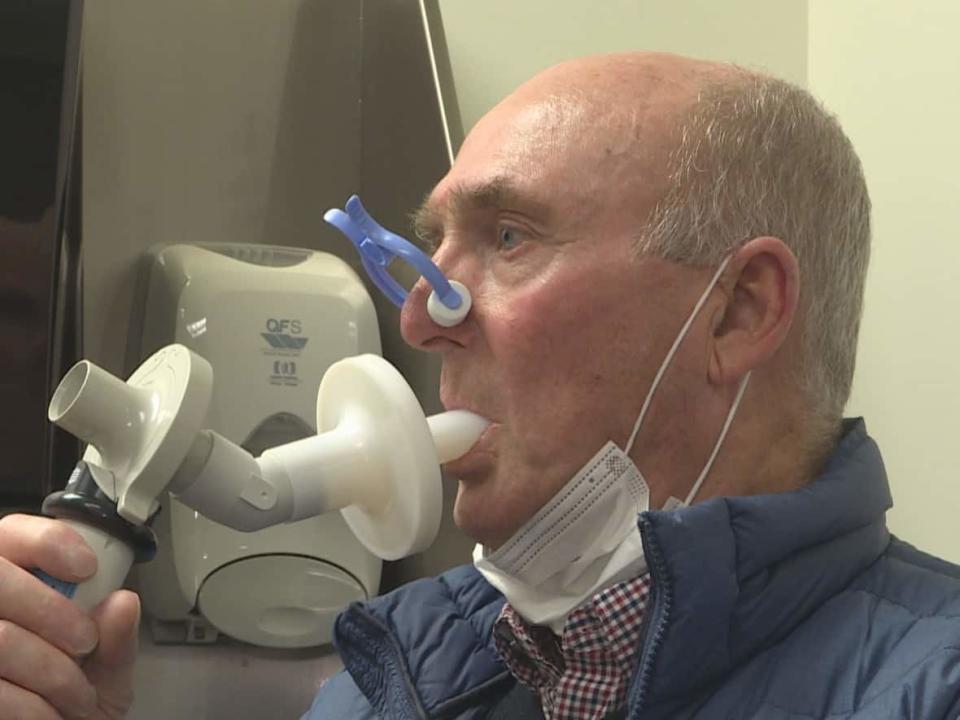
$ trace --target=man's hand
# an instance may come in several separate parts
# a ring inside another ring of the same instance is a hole
[[[22,718],[32,720],[87,718],[94,720],[117,720],[125,715],[132,702],[132,668],[137,649],[137,630],[140,612],[139,597],[128,591],[114,592],[89,615],[23,568],[38,568],[61,580],[79,582],[95,574],[97,559],[81,537],[68,526],[52,519],[13,514],[0,519],[0,718]]]

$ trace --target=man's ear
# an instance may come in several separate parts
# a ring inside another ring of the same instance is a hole
[[[784,241],[774,237],[758,237],[744,244],[733,256],[719,283],[727,296],[727,304],[716,317],[709,371],[711,383],[724,384],[735,382],[747,372],[760,367],[770,360],[785,342],[796,313],[799,294],[799,271],[796,258]]]

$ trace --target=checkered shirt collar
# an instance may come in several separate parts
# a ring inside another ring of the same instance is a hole
[[[494,640],[498,653],[513,675],[539,696],[546,720],[584,720],[601,719],[624,703],[639,649],[639,642],[651,584],[651,577],[647,574],[615,585],[597,594],[588,602],[571,612],[564,626],[562,637],[558,637],[547,627],[527,623],[509,603],[505,604],[494,626]]]

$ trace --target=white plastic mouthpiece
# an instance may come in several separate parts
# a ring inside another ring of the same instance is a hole
[[[466,410],[454,410],[430,416],[427,420],[440,464],[448,462],[463,456],[477,441],[489,424],[488,420],[476,414]]]
[[[106,463],[112,466],[124,466],[130,453],[130,445],[137,442],[141,416],[149,413],[149,394],[124,382],[88,361],[80,361],[70,370],[56,389],[48,409],[48,419],[76,437],[97,448]]]
[[[110,473],[114,486],[100,488],[118,503],[118,513],[133,524],[144,524],[157,507],[157,501],[190,448],[204,421],[212,390],[212,370],[208,362],[185,347],[174,344],[161,349],[149,358],[124,382],[88,361],[80,361],[66,375],[53,395],[48,412],[49,420],[89,444],[82,457],[85,461]]]
[[[431,292],[428,298],[427,305],[428,314],[435,323],[444,327],[452,327],[461,323],[466,317],[472,306],[472,298],[468,289],[461,283],[455,280],[449,280],[450,284],[457,292],[461,299],[461,303],[457,308],[451,309],[444,305],[440,300],[435,291]]]

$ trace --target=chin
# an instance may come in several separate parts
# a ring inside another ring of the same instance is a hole
[[[475,485],[460,481],[453,511],[453,520],[457,527],[469,537],[485,546],[492,548],[498,547],[512,534],[507,527],[509,523],[498,503],[490,500],[489,495]]]

